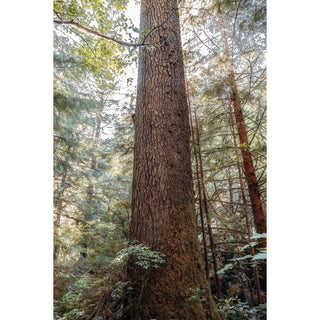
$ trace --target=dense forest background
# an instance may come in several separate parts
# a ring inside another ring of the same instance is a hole
[[[138,30],[126,15],[126,2],[120,1],[103,2],[89,1],[81,3],[55,1],[54,6],[55,23],[54,34],[54,314],[56,319],[122,319],[127,307],[125,300],[134,284],[127,278],[126,255],[133,254],[144,269],[159,268],[162,261],[146,247],[130,243],[130,233],[133,156],[133,137],[137,80],[129,76],[126,68],[136,63],[136,49],[84,33],[81,26],[98,25],[99,32],[130,43],[150,42],[150,30]],[[204,268],[220,313],[227,319],[264,319],[266,307],[266,152],[266,1],[223,1],[217,2],[185,1],[179,3],[183,49],[192,136],[193,175],[198,233]],[[189,301],[202,299],[200,289],[190,288],[194,291]],[[73,25],[72,18],[76,18],[78,25]],[[144,185],[147,190],[152,185]],[[164,237],[170,237],[169,231]]]
[[[12,30],[6,26],[5,39],[13,46],[3,51],[4,61],[15,59],[5,77],[4,90],[6,106],[4,121],[11,126],[4,126],[5,149],[10,151],[2,161],[6,181],[3,197],[7,205],[3,210],[4,246],[3,276],[7,298],[4,304],[10,318],[20,318],[29,314],[36,319],[52,318],[52,231],[56,232],[55,248],[59,253],[54,267],[58,281],[56,311],[70,319],[81,319],[83,311],[92,307],[105,287],[105,276],[110,274],[109,267],[126,244],[130,203],[130,180],[132,141],[132,112],[134,105],[134,89],[125,91],[123,87],[117,88],[111,71],[108,78],[101,77],[101,70],[87,58],[89,52],[74,51],[74,57],[65,53],[73,44],[59,33],[55,39],[54,67],[50,61],[52,47],[51,8],[44,7],[45,15],[18,16],[30,26],[27,34],[21,23],[12,43]],[[301,22],[304,26],[295,24],[300,9],[294,9],[287,3],[286,11],[273,4],[269,4],[268,13],[271,17],[268,57],[271,61],[268,90],[271,113],[268,120],[268,144],[271,167],[271,182],[268,186],[268,224],[272,227],[268,231],[268,266],[271,284],[268,290],[269,318],[276,319],[281,315],[292,318],[311,315],[316,305],[315,294],[301,289],[301,282],[314,282],[311,277],[316,277],[316,255],[308,244],[315,242],[316,228],[312,222],[315,218],[317,193],[313,180],[317,181],[316,143],[309,138],[316,136],[316,118],[306,107],[318,103],[312,92],[317,92],[316,83],[309,73],[316,73],[318,66],[313,39],[309,33],[316,18]],[[239,279],[239,269],[251,268],[252,255],[246,251],[248,242],[245,216],[239,217],[238,208],[245,205],[241,199],[241,187],[237,170],[237,158],[229,112],[221,102],[229,89],[224,87],[224,58],[208,55],[214,44],[207,42],[206,29],[198,30],[201,15],[191,19],[189,13],[184,24],[186,40],[189,46],[185,56],[191,105],[197,109],[199,136],[205,176],[199,181],[205,181],[211,214],[216,213],[213,222],[221,279],[227,283],[226,288],[235,290],[234,295],[222,290],[222,297],[232,300],[237,312],[249,312],[241,300],[236,302],[237,290],[243,290],[244,279]],[[255,52],[244,57],[244,70],[236,72],[241,76],[243,97],[249,101],[246,117],[250,120],[254,156],[264,201],[265,171],[265,81],[263,49],[255,47]],[[115,73],[119,74],[121,68],[135,58],[127,49],[105,48],[111,56]],[[53,231],[50,213],[53,191],[55,200],[56,217],[61,212],[58,227]],[[52,188],[52,120],[55,124],[55,177]],[[111,285],[114,301],[121,288],[118,277]],[[274,23],[272,15],[278,18],[281,14],[294,23]],[[205,257],[199,205],[199,237]],[[208,88],[207,84],[213,75],[218,78],[217,86]],[[53,95],[50,76],[53,66],[55,71]],[[279,304],[279,300],[286,305],[285,311],[271,307]],[[197,77],[197,61],[206,72]],[[112,55],[115,50],[121,50],[125,60]],[[216,26],[213,19],[206,28],[212,32]],[[305,95],[301,93],[305,79],[309,79]],[[108,126],[115,128],[112,135],[104,134]],[[51,114],[52,97],[55,102],[55,118]],[[248,86],[256,85],[253,98]],[[221,99],[210,100],[218,91]],[[309,17],[315,15],[309,7],[306,11]],[[127,88],[135,84],[127,77]],[[309,306],[302,310],[298,307],[291,310],[290,306]],[[208,109],[208,101],[215,106],[214,110]],[[308,55],[301,61],[300,55],[306,51]],[[213,276],[213,260],[208,267]],[[297,223],[292,220],[292,215],[298,215]],[[200,194],[195,185],[195,198]],[[115,105],[119,112],[110,112]],[[246,73],[249,64],[252,72]],[[9,89],[13,82],[15,90]],[[282,69],[280,82],[278,73]],[[76,106],[76,111],[68,105]]]

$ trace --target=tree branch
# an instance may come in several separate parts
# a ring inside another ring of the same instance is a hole
[[[54,212],[54,214],[62,216],[66,218],[71,219],[77,222],[82,222],[80,223],[88,224],[88,222],[84,220],[76,218],[67,214],[65,214]]]
[[[120,40],[115,38],[116,37],[111,37],[103,34],[97,31],[83,25],[73,19],[67,21],[59,20],[54,19],[54,23],[59,24],[64,24],[71,25],[75,27],[80,30],[92,35],[102,38],[109,41],[112,41],[121,45],[129,47],[137,48],[137,47],[145,45],[144,43],[131,43]]]
[[[71,25],[75,27],[80,30],[92,35],[102,38],[109,41],[112,41],[121,45],[135,48],[143,46],[152,46],[152,44],[149,44],[145,43],[146,40],[152,32],[161,27],[172,15],[171,13],[160,25],[156,26],[150,31],[145,35],[141,42],[137,43],[131,43],[117,39],[118,38],[108,36],[90,28],[83,25],[75,20],[75,18],[65,21],[61,19],[57,12],[55,12],[57,16],[58,16],[60,20],[58,20],[54,19],[54,23],[61,24],[66,24]]]
[[[147,38],[151,33],[157,29],[158,29],[164,25],[172,15],[173,13],[169,15],[160,25],[153,27],[153,29],[148,32],[144,37],[141,43],[142,45],[146,43],[145,42]]]

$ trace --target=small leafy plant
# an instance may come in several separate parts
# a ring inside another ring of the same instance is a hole
[[[205,290],[203,289],[198,288],[194,289],[193,288],[189,288],[190,291],[192,295],[191,296],[189,299],[189,301],[194,302],[202,302],[206,300],[204,297]]]
[[[250,308],[247,303],[241,301],[238,299],[230,298],[223,301],[217,305],[219,311],[229,320],[255,320],[264,319],[266,312],[266,304],[261,304],[258,306]]]
[[[113,263],[126,263],[131,256],[136,259],[135,264],[140,266],[145,269],[154,268],[159,268],[161,264],[165,262],[164,257],[166,256],[156,251],[152,251],[148,246],[141,244],[133,244],[120,251],[119,255],[114,259]]]
[[[221,275],[222,274],[229,270],[231,270],[237,265],[241,262],[242,263],[252,265],[256,265],[259,260],[263,260],[267,258],[267,253],[265,248],[258,248],[260,249],[255,249],[259,251],[259,252],[254,255],[255,256],[249,254],[244,256],[231,259],[228,260],[230,263],[225,264],[217,273]],[[242,247],[241,251],[244,252],[247,248],[251,247],[255,247],[258,243],[256,240],[260,238],[266,238],[266,233],[262,233],[262,234],[255,233],[250,237],[251,242],[243,247]]]

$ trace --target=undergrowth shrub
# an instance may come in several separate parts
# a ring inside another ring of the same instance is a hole
[[[127,266],[128,260],[133,257],[136,265],[150,271],[155,268],[159,268],[160,264],[164,263],[164,255],[150,249],[145,245],[133,243],[122,249],[110,263],[97,273],[93,273],[87,272],[82,274],[74,272],[74,274],[70,273],[70,269],[67,273],[60,272],[57,276],[61,278],[67,277],[69,279],[68,286],[63,295],[59,299],[54,301],[54,314],[55,320],[91,320],[120,319],[123,314],[124,302],[127,292],[132,289],[131,284],[127,276]]]

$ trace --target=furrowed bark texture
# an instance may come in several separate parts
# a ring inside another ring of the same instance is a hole
[[[182,51],[180,36],[179,17],[176,0],[141,0],[141,29],[155,30],[148,35],[148,42],[155,46],[139,48],[139,63],[137,101],[135,117],[135,136],[131,227],[130,240],[146,244],[152,249],[165,254],[165,262],[160,268],[144,271],[132,263],[128,265],[128,272],[133,284],[133,289],[128,298],[126,319],[155,319],[159,320],[176,319],[221,319],[214,309],[209,287],[203,271],[197,234],[194,207],[190,151],[190,133]],[[202,293],[195,299],[192,289]]]

